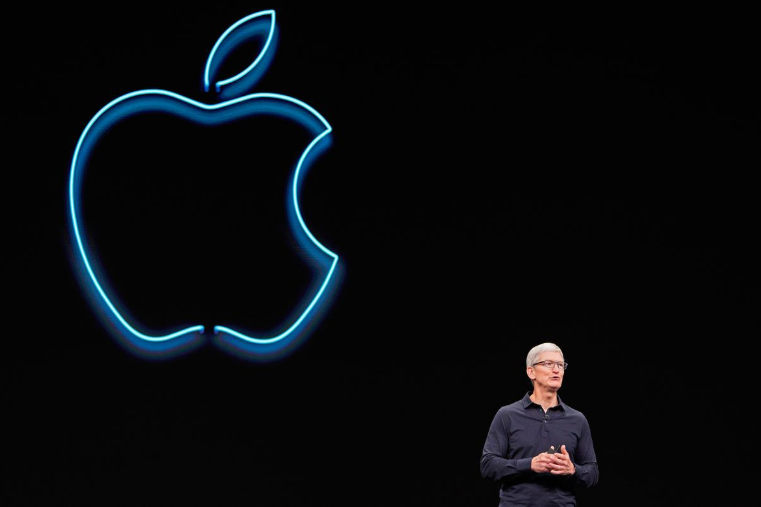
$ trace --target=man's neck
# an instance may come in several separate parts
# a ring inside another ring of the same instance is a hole
[[[557,391],[544,391],[540,389],[535,388],[533,393],[530,396],[531,401],[541,406],[546,413],[549,408],[558,405],[557,398]]]

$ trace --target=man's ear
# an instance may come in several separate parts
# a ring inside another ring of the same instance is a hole
[[[526,372],[528,377],[533,381],[535,378],[535,373],[531,367],[527,367]]]

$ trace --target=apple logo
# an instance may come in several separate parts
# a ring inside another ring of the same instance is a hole
[[[161,358],[172,357],[196,348],[206,341],[206,327],[202,325],[181,326],[160,333],[146,332],[121,304],[104,271],[100,266],[88,235],[82,209],[82,193],[83,181],[94,147],[109,129],[125,119],[138,115],[167,115],[207,127],[225,124],[258,115],[274,115],[297,123],[309,133],[311,140],[301,154],[290,178],[286,201],[290,229],[294,239],[313,267],[316,281],[292,316],[270,335],[251,335],[234,326],[218,325],[213,326],[213,343],[231,353],[254,360],[266,361],[282,357],[296,348],[311,330],[332,299],[338,282],[339,257],[316,239],[310,231],[302,215],[299,198],[304,176],[310,165],[330,144],[331,125],[314,108],[295,98],[277,93],[256,93],[244,95],[262,76],[272,58],[276,37],[275,11],[267,10],[244,17],[228,28],[217,41],[209,54],[203,74],[203,88],[206,93],[213,87],[222,102],[213,104],[202,103],[173,92],[159,89],[147,89],[131,92],[114,99],[93,116],[80,135],[73,154],[68,183],[68,203],[69,225],[75,270],[88,301],[106,326],[130,351],[147,358]],[[222,63],[233,50],[254,37],[263,37],[264,43],[255,61],[235,76],[214,82]]]

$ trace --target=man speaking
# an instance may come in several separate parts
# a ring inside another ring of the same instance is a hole
[[[562,384],[567,366],[561,349],[553,343],[544,343],[534,347],[529,351],[526,362],[526,372],[533,385],[533,391],[525,395],[522,400],[500,408],[492,421],[482,453],[480,468],[483,477],[502,482],[499,507],[518,506],[576,506],[574,487],[593,487],[598,481],[598,469],[589,426],[586,417],[580,412],[563,403],[557,393]]]

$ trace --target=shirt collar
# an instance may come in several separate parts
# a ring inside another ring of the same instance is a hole
[[[531,391],[530,391],[525,394],[522,400],[522,404],[524,409],[528,408],[529,406],[534,405],[539,406],[530,399]],[[567,407],[562,401],[559,395],[557,397],[558,402],[558,406],[564,411],[566,411]]]

